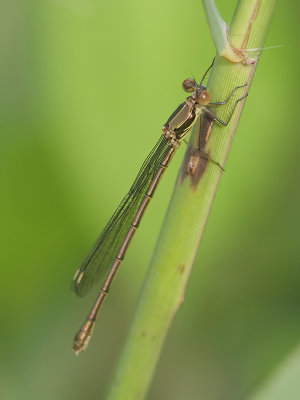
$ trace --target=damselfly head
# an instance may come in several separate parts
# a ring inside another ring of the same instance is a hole
[[[183,89],[188,93],[194,93],[193,96],[196,100],[197,104],[203,105],[207,105],[210,101],[210,96],[208,91],[206,87],[198,84],[197,83],[194,79],[190,78],[187,78],[189,79],[184,80],[182,84]]]
[[[197,84],[195,80],[191,78],[187,78],[189,79],[184,80],[182,84],[183,90],[188,93],[191,93],[195,91],[198,85]]]

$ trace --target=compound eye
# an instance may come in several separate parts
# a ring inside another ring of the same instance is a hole
[[[199,95],[198,98],[198,103],[202,105],[207,105],[210,101],[210,95],[208,91],[207,90],[203,90]]]
[[[196,88],[197,84],[194,79],[189,78],[185,80],[184,81],[182,84],[183,90],[188,93],[194,92]]]

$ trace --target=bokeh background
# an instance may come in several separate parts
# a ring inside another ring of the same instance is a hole
[[[87,251],[128,189],[143,160],[160,134],[162,125],[184,96],[180,82],[193,74],[198,80],[213,58],[215,51],[200,0],[130,1],[65,0],[23,1],[12,0],[1,5],[1,123],[0,265],[1,269],[0,398],[6,400],[53,400],[102,399],[123,345],[184,152],[179,152],[163,180],[130,249],[99,319],[94,336],[87,351],[76,358],[71,349],[73,337],[94,300],[97,290],[81,300],[70,290],[70,282]],[[175,319],[168,336],[147,399],[184,399],[229,400],[242,399],[262,384],[276,366],[296,347],[300,333],[299,310],[299,112],[299,8],[293,0],[279,3],[265,46],[284,46],[264,51],[250,91],[187,290],[184,304]],[[225,20],[230,23],[236,1],[217,2]]]

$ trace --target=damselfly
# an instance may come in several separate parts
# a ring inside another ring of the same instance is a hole
[[[92,334],[96,318],[121,263],[124,258],[129,245],[140,223],[144,213],[165,171],[181,143],[189,133],[199,115],[205,112],[212,120],[216,120],[224,126],[228,124],[237,105],[245,96],[236,101],[229,119],[225,122],[216,116],[208,107],[212,105],[226,104],[237,89],[246,85],[236,87],[224,102],[211,102],[208,89],[203,85],[203,81],[212,66],[212,64],[205,73],[199,85],[194,79],[186,79],[182,85],[184,90],[191,94],[173,113],[169,118],[163,128],[163,132],[158,141],[144,162],[137,176],[130,189],[111,218],[74,277],[73,282],[73,288],[78,296],[84,296],[94,284],[100,281],[101,288],[97,300],[83,325],[74,338],[73,350],[77,353],[85,349]]]

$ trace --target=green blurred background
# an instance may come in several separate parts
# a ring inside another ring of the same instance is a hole
[[[84,299],[77,298],[70,288],[72,277],[87,251],[129,187],[142,162],[160,134],[162,125],[184,96],[180,83],[192,74],[199,80],[214,56],[215,50],[200,1],[110,1],[85,0],[19,1],[14,0],[1,5],[1,198],[1,278],[0,397],[5,400],[34,399],[54,400],[102,399],[124,342],[184,151],[179,152],[164,179],[132,245],[99,319],[94,336],[87,351],[76,358],[71,349],[73,337],[94,300],[98,289]],[[276,365],[296,346],[300,333],[298,284],[299,246],[299,113],[298,109],[299,55],[299,8],[291,0],[279,3],[265,46],[285,46],[264,51],[250,91],[187,290],[184,304],[177,315],[171,328],[147,399],[241,399],[261,384]],[[217,3],[225,20],[230,23],[236,0]]]

